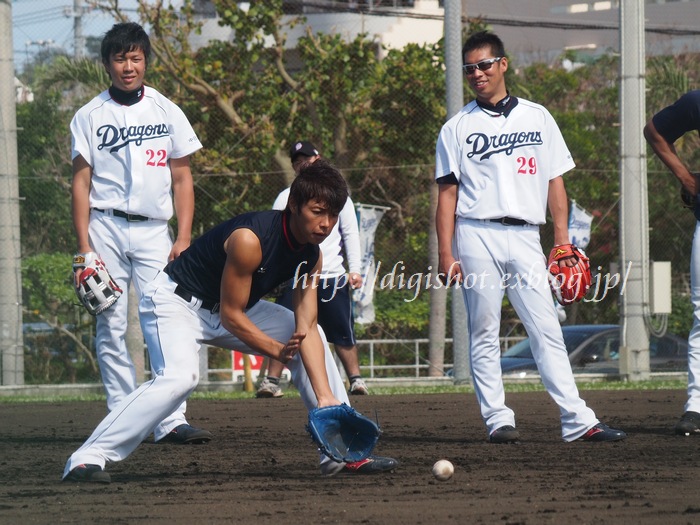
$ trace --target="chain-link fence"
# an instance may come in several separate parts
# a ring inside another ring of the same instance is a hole
[[[344,40],[339,33],[301,35],[294,47],[285,49],[281,32],[291,20],[282,14],[284,2],[251,2],[261,9],[242,11],[238,2],[214,2],[221,24],[236,28],[238,39],[212,42],[195,49],[189,43],[200,22],[189,4],[177,12],[145,3],[124,12],[107,5],[94,26],[81,28],[88,37],[85,59],[76,60],[49,48],[27,55],[17,76],[33,94],[17,104],[25,335],[25,378],[27,383],[74,382],[99,380],[92,347],[93,321],[76,303],[71,284],[70,262],[75,246],[70,203],[71,161],[68,125],[77,108],[107,86],[99,61],[94,29],[111,25],[112,16],[138,19],[149,28],[155,52],[145,80],[182,107],[206,147],[191,158],[196,191],[195,236],[234,214],[268,208],[293,177],[287,151],[293,140],[311,140],[346,176],[355,202],[389,207],[376,234],[376,258],[387,272],[396,267],[405,278],[430,273],[428,247],[432,215],[430,194],[433,184],[435,138],[446,116],[442,41],[383,50],[369,34]],[[578,167],[565,178],[570,197],[594,216],[588,253],[595,271],[614,273],[619,266],[619,61],[614,52],[592,57],[568,50],[552,62],[512,63],[507,77],[512,94],[544,104],[557,119]],[[691,324],[688,271],[694,216],[679,205],[678,184],[654,158],[649,161],[649,214],[651,259],[673,262],[673,310],[668,329],[685,338]],[[430,306],[428,291],[390,288],[375,290],[376,322],[356,327],[360,338],[410,339],[427,337]],[[698,83],[698,54],[678,52],[670,56],[648,56],[648,111],[649,115]],[[618,295],[614,293],[569,307],[568,323],[618,323]],[[691,166],[699,166],[698,137],[687,136],[677,147]],[[513,310],[504,302],[503,337],[523,335]],[[542,227],[542,242],[547,252],[553,240],[550,226]],[[518,28],[536,42],[538,26]],[[379,348],[385,364],[391,365],[393,356]],[[483,27],[484,21],[471,19],[469,28]],[[472,99],[465,86],[465,101]]]

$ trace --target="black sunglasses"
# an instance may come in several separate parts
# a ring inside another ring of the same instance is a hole
[[[504,57],[497,57],[484,60],[474,64],[467,64],[463,65],[463,69],[466,75],[472,74],[478,69],[481,71],[485,71],[490,69],[494,63],[499,62]]]

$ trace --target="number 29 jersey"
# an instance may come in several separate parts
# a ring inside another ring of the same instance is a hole
[[[479,106],[476,101],[472,101],[443,125],[436,146],[436,180],[453,174],[459,185],[456,217],[474,219],[489,219],[507,217],[521,219],[533,224],[545,224],[549,181],[572,169],[575,165],[561,132],[548,110],[541,105],[518,98],[517,102],[507,115],[493,113]]]
[[[170,158],[182,158],[199,150],[202,146],[187,118],[179,107],[153,88],[144,85],[142,99],[132,105],[123,105],[114,100],[107,89],[94,98],[76,113],[70,125],[72,136],[72,158],[81,155],[92,168],[92,181],[89,206],[102,209],[115,209],[156,219],[167,220],[174,214],[171,194],[172,178],[169,162]]]

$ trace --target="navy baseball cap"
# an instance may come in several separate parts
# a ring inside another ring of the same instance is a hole
[[[320,155],[320,154],[316,148],[311,142],[305,141],[301,141],[294,143],[290,149],[290,157],[293,162],[297,156],[302,155],[310,157]]]

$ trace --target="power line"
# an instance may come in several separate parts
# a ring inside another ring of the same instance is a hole
[[[64,18],[64,8],[60,7],[52,8],[13,16],[12,23],[17,26],[24,25],[30,25],[35,23],[48,22],[60,18]]]
[[[554,20],[530,20],[520,17],[516,19],[494,17],[488,16],[463,17],[463,22],[478,21],[493,25],[571,30],[619,30],[619,22],[606,23],[590,21],[574,22],[562,22]],[[361,13],[366,16],[385,17],[395,17],[430,20],[443,20],[445,15],[420,13],[392,8],[361,9],[321,3],[302,1],[299,5],[316,9],[322,12],[335,13]],[[682,28],[654,25],[647,25],[644,32],[681,36],[689,36],[700,35],[700,29]]]

